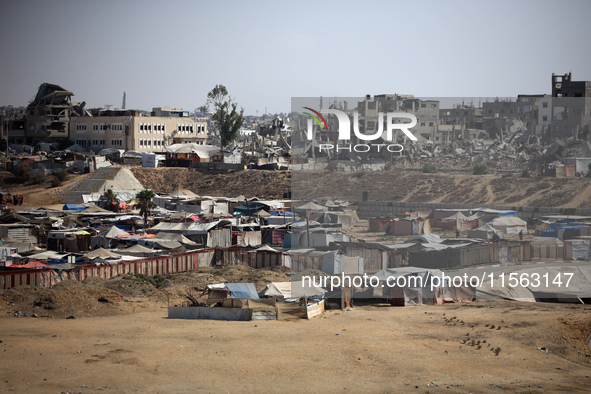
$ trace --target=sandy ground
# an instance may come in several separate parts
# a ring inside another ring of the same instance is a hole
[[[285,192],[292,191],[293,198],[321,200],[325,198],[360,201],[364,190],[369,191],[371,201],[389,201],[464,204],[490,206],[499,205],[568,208],[585,208],[591,198],[591,178],[552,178],[509,176],[480,176],[452,173],[424,174],[396,169],[388,171],[349,173],[337,173],[329,171],[267,171],[249,170],[237,172],[203,172],[182,168],[163,168],[153,169],[136,167],[131,169],[136,177],[146,188],[150,188],[159,193],[169,193],[181,188],[191,190],[200,195],[235,197],[240,196],[266,198],[282,198]],[[24,206],[45,206],[58,203],[63,189],[81,179],[82,175],[70,175],[61,187],[52,188],[49,181],[42,185],[18,185],[10,182],[11,174],[4,172],[0,174],[0,189],[25,196]]]
[[[73,320],[0,317],[1,334],[0,355],[0,391],[49,392],[298,392],[496,392],[504,390],[527,392],[587,391],[591,382],[590,355],[585,340],[591,328],[591,307],[554,304],[530,304],[492,300],[466,304],[450,304],[438,306],[394,307],[383,305],[355,307],[352,311],[328,311],[313,320],[239,322],[201,320],[170,320],[163,304],[152,311],[115,316],[83,318]]]
[[[242,195],[246,197],[273,198],[283,198],[283,194],[291,190],[290,171],[265,171],[261,170],[227,171],[201,171],[185,168],[159,168],[155,169],[135,167],[130,169],[136,177],[144,186],[152,189],[159,193],[171,193],[179,189],[188,189],[199,195],[210,196],[236,197]]]
[[[518,176],[469,175],[457,173],[424,174],[419,172],[406,172],[399,170],[386,171],[347,173],[338,173],[326,171],[296,171],[292,173],[292,194],[294,198],[320,199],[327,198],[360,201],[364,190],[369,192],[369,200],[374,201],[388,201],[463,204],[490,206],[500,205],[566,208],[583,208],[588,206],[588,202],[591,197],[591,178],[561,178],[533,177],[525,178]]]
[[[69,174],[66,180],[58,187],[51,187],[51,180],[53,180],[53,176],[47,176],[48,181],[42,184],[20,184],[12,183],[13,175],[4,171],[0,173],[0,189],[9,191],[11,194],[24,195],[23,206],[15,207],[12,205],[8,205],[9,210],[15,208],[18,210],[23,207],[45,207],[53,205],[59,206],[59,209],[64,206],[59,201],[65,189],[82,179],[84,175],[79,175]]]

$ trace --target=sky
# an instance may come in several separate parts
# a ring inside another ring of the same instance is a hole
[[[591,0],[550,1],[544,0],[420,1],[232,1],[74,0],[1,0],[0,49],[3,62],[0,74],[0,105],[27,106],[42,82],[55,83],[74,93],[73,101],[86,101],[88,108],[111,106],[120,109],[124,90],[128,109],[150,110],[154,107],[178,107],[192,111],[205,103],[209,91],[218,84],[223,84],[247,116],[290,112],[291,97],[355,97],[378,94],[413,94],[418,97],[514,97],[518,94],[551,93],[551,75],[572,72],[572,80],[591,80]]]

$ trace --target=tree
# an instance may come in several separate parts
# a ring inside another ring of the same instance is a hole
[[[140,208],[140,216],[144,216],[144,226],[147,226],[147,220],[150,213],[150,209],[156,206],[152,201],[152,200],[156,195],[154,191],[149,189],[146,189],[141,191],[136,194],[136,198],[138,201],[138,205]]]
[[[108,208],[112,210],[114,210],[113,207],[113,202],[116,202],[118,197],[117,193],[113,192],[113,190],[112,189],[108,189],[105,193],[104,191],[104,197],[108,202]]]
[[[244,110],[242,107],[238,112],[237,105],[229,95],[227,89],[224,85],[217,85],[207,94],[207,104],[204,106],[209,110],[209,105],[213,105],[213,112],[212,119],[214,123],[213,127],[218,131],[221,138],[221,148],[223,148],[235,139],[244,121]]]

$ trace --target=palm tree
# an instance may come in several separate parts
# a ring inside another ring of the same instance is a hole
[[[112,203],[115,202],[117,202],[118,197],[117,193],[113,192],[113,190],[112,189],[108,189],[105,193],[104,191],[104,197],[108,202],[108,209],[115,210],[112,208],[114,208]]]
[[[138,204],[140,208],[140,215],[144,217],[144,227],[148,226],[147,225],[147,221],[150,211],[155,205],[152,200],[156,195],[154,191],[149,189],[146,189],[141,191],[136,194],[136,199],[138,200]]]

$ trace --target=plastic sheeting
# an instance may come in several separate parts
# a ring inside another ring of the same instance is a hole
[[[226,283],[225,285],[228,290],[232,293],[230,294],[231,298],[242,299],[260,299],[256,289],[254,283]]]

